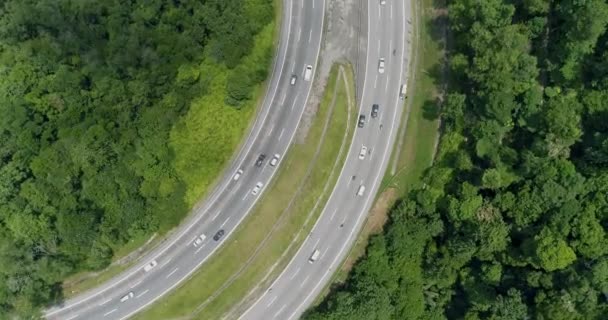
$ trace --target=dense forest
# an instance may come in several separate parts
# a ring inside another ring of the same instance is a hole
[[[265,79],[272,56],[274,0],[0,0],[0,319],[12,314],[27,319],[43,306],[62,298],[61,281],[75,272],[104,268],[110,262],[114,252],[130,239],[148,237],[153,233],[176,225],[230,157],[250,118],[254,90]]]
[[[450,0],[448,10],[452,45],[449,62],[451,82],[441,114],[445,126],[436,161],[425,175],[422,186],[412,192],[393,209],[384,233],[371,239],[365,256],[354,268],[346,282],[333,290],[323,303],[308,312],[304,319],[312,320],[351,319],[500,319],[581,320],[608,319],[608,112],[608,5],[605,0]]]

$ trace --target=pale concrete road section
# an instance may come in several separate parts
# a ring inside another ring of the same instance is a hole
[[[357,127],[347,159],[337,183],[319,219],[295,256],[271,286],[239,319],[246,320],[291,320],[299,318],[306,309],[329,281],[333,273],[340,265],[354,241],[371,206],[389,161],[390,154],[396,137],[402,112],[403,101],[399,97],[400,86],[406,82],[407,63],[411,50],[408,42],[411,24],[411,0],[386,0],[383,5],[381,0],[367,0],[368,35],[365,74],[360,110],[365,119],[361,122],[357,118]]]
[[[216,188],[205,202],[174,234],[141,260],[137,265],[102,285],[79,296],[46,310],[45,315],[47,319],[73,320],[78,319],[126,319],[150,305],[168,293],[185,280],[213,254],[230,235],[251,210],[280,165],[280,159],[275,166],[269,164],[274,154],[284,155],[292,141],[301,118],[310,92],[315,73],[321,42],[325,4],[324,0],[284,0],[280,40],[276,58],[265,99],[251,132],[242,148]],[[261,159],[263,153],[266,157]]]

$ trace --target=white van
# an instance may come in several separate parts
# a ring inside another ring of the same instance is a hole
[[[316,248],[310,257],[308,261],[308,262],[312,264],[314,262],[319,258],[320,253],[321,252],[317,249]]]
[[[312,74],[312,67],[311,65],[307,65],[305,68],[304,75],[304,80],[306,81],[310,81]]]
[[[406,97],[407,85],[408,84],[403,84],[400,89],[400,91],[399,95],[400,99],[404,99]]]
[[[361,185],[360,185],[358,190],[357,192],[357,196],[362,196],[364,194],[365,190],[365,186]]]

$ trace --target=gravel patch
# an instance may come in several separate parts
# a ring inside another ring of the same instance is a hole
[[[367,29],[367,6],[366,1],[354,0],[326,0],[326,6],[325,27],[319,61],[315,74],[315,78],[296,136],[295,143],[301,144],[305,140],[322,97],[332,65],[337,62],[346,62],[352,65],[355,73],[357,105],[359,101],[363,78],[359,76],[364,74],[365,68]]]

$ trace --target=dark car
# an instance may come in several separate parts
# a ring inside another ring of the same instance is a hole
[[[216,232],[216,233],[213,237],[214,240],[217,241],[221,239],[221,238],[225,233],[226,232],[222,229],[220,229],[220,230]]]
[[[265,161],[266,156],[265,154],[261,154],[256,161],[255,165],[258,167],[262,166],[264,159]]]
[[[379,109],[379,105],[377,104],[373,104],[372,107],[371,116],[372,118],[376,118],[378,115]]]
[[[358,126],[359,128],[363,128],[365,124],[365,119],[366,121],[365,115],[360,115],[359,118],[358,122]]]

